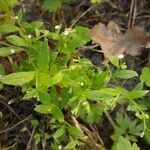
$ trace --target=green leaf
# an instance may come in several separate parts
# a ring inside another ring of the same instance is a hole
[[[110,76],[109,72],[106,71],[105,73],[104,71],[102,72],[97,74],[93,80],[93,86],[96,90],[96,87],[98,89],[104,86],[106,86],[106,85],[109,81],[110,80]]]
[[[19,31],[19,28],[16,26],[9,24],[3,24],[5,25],[0,25],[0,34],[5,33],[9,33]]]
[[[131,150],[131,145],[130,141],[125,138],[121,136],[120,136],[118,141],[117,144],[117,150]]]
[[[65,135],[66,133],[65,127],[63,127],[65,126],[61,127],[55,132],[53,136],[55,140],[56,139],[59,139]]]
[[[77,26],[73,32],[72,30],[72,32],[68,30],[69,31],[65,31],[68,32],[68,35],[64,35],[64,33],[61,34],[61,37],[58,42],[58,48],[59,52],[64,53],[68,55],[72,53],[75,49],[76,48],[85,44],[90,41],[91,37],[90,39],[90,33],[89,35],[90,30],[88,28],[79,26],[78,27]]]
[[[117,71],[112,75],[116,78],[125,79],[127,79],[132,78],[136,76],[138,76],[138,75],[135,71],[131,70],[119,70]]]
[[[0,55],[1,57],[5,57],[11,54],[17,53],[18,52],[23,51],[23,49],[19,47],[3,47],[1,48],[0,49]]]
[[[101,1],[103,0],[90,0],[92,4],[99,3],[103,2]]]
[[[38,70],[41,72],[48,72],[49,68],[49,55],[48,46],[47,42],[42,42],[44,43],[40,42],[38,43],[39,47],[37,58],[37,62]]]
[[[108,58],[111,63],[118,68],[119,68],[119,59],[115,56],[109,56]]]
[[[18,86],[22,86],[24,84],[29,82],[34,79],[35,75],[35,72],[34,71],[30,71],[28,72],[20,72],[14,73],[7,75],[4,76],[0,78],[0,81],[5,84],[13,85]]]
[[[11,36],[7,36],[6,39],[12,44],[18,46],[27,46],[27,42],[23,39],[15,35],[9,35]]]
[[[35,109],[36,111],[44,114],[52,114],[54,118],[60,122],[63,122],[64,121],[64,117],[60,109],[55,105],[51,103],[50,105],[37,105]]]
[[[144,85],[143,86],[143,82],[138,83],[134,88],[134,91],[142,90]]]
[[[69,125],[67,128],[68,132],[73,136],[75,137],[75,138],[84,136],[83,132],[77,128],[73,126]]]
[[[131,150],[140,150],[140,149],[135,142],[132,144],[132,146]]]
[[[102,92],[100,93],[106,94],[112,96],[117,96],[121,94],[121,89],[119,88],[104,88],[98,91]]]
[[[47,89],[49,86],[50,79],[50,75],[47,73],[45,73],[37,72],[36,77],[36,88],[39,90],[47,90]]]
[[[41,134],[37,133],[35,133],[34,138],[36,144],[40,143],[41,139]]]
[[[140,98],[147,94],[149,91],[147,90],[139,90],[129,91],[125,91],[124,89],[123,95],[128,98],[131,99],[135,99]]]
[[[150,86],[150,68],[146,67],[142,69],[142,75],[141,73],[140,79],[141,81],[146,83],[147,86]]]
[[[5,70],[2,64],[0,62],[0,75],[4,75],[5,74]]]
[[[76,140],[74,140],[70,142],[65,146],[64,150],[65,149],[66,150],[70,150],[75,149],[75,148],[78,143],[78,141]]]
[[[62,2],[61,0],[44,0],[43,6],[42,7],[44,10],[48,10],[49,12],[56,11],[56,10],[61,8]]]
[[[112,95],[104,93],[100,90],[87,90],[85,93],[85,95],[89,100],[96,101],[109,100],[113,98]]]
[[[36,94],[37,93],[36,89],[32,89],[28,91],[26,91],[28,92],[24,95],[23,100],[25,100],[33,98]]]
[[[55,75],[51,78],[50,77],[49,86],[52,86],[62,81],[63,77],[63,74],[61,72],[57,72],[59,73],[55,73],[57,74]]]
[[[43,25],[44,23],[40,21],[33,21],[31,24],[32,28],[33,28],[36,29],[34,28],[40,29]]]
[[[47,92],[43,91],[38,91],[38,97],[39,99],[43,104],[47,105],[51,104],[51,100],[49,94]]]

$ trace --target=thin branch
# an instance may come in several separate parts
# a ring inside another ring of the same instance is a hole
[[[30,120],[31,118],[32,120],[32,115],[29,115],[29,116],[19,122],[12,126],[8,128],[3,130],[4,129],[0,130],[0,134],[7,132],[10,132],[8,131],[12,130],[19,125],[25,122],[26,121]]]

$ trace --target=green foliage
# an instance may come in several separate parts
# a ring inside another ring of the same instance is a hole
[[[118,141],[117,142],[116,146],[114,150],[140,150],[140,148],[136,145],[138,144],[134,143],[131,145],[130,141],[127,139],[121,136],[120,136]]]
[[[101,3],[103,1],[101,0],[90,0],[91,2],[91,3],[95,4],[96,3]]]
[[[126,79],[132,78],[138,76],[138,75],[135,71],[131,70],[117,70],[113,75],[115,78]]]
[[[34,71],[30,71],[28,72],[18,72],[7,75],[0,77],[0,81],[5,84],[14,85],[22,86],[24,84],[29,82],[35,78],[35,72]]]
[[[18,4],[18,0],[0,0],[0,11],[6,11]]]
[[[71,1],[69,0],[44,0],[43,6],[41,7],[45,10],[49,10],[47,11],[51,12],[55,11],[61,8],[63,3]]]
[[[143,82],[145,82],[147,86],[150,86],[150,76],[149,78],[150,74],[150,68],[146,67],[142,69],[142,73],[140,77],[140,80]]]
[[[0,34],[5,33],[9,33],[19,31],[19,28],[16,26],[9,24],[3,24],[5,25],[0,25]]]
[[[58,149],[58,147],[63,145],[65,149],[74,149],[81,146],[86,139],[85,133],[77,126],[69,123],[67,115],[82,119],[82,121],[89,124],[98,123],[104,113],[112,109],[119,103],[122,105],[126,104],[128,108],[138,119],[131,119],[127,114],[123,115],[117,113],[116,123],[112,137],[114,141],[113,150],[122,150],[126,147],[127,150],[137,150],[139,149],[136,143],[138,136],[142,136],[147,128],[146,124],[149,114],[145,113],[145,109],[142,107],[143,105],[138,103],[138,99],[143,97],[150,91],[146,90],[143,90],[143,81],[149,86],[149,68],[144,68],[140,77],[141,82],[132,90],[128,91],[128,90],[119,85],[118,79],[123,79],[123,81],[134,77],[138,79],[138,75],[135,71],[126,69],[127,67],[124,62],[113,56],[108,57],[110,63],[115,66],[116,70],[112,73],[109,63],[105,64],[105,71],[93,65],[90,60],[78,56],[76,49],[86,44],[91,40],[90,31],[87,27],[78,26],[73,29],[69,28],[63,30],[60,26],[55,26],[55,31],[51,32],[43,28],[43,22],[39,21],[28,23],[22,20],[22,13],[18,12],[18,17],[12,24],[3,22],[0,26],[0,34],[4,40],[0,49],[0,57],[8,57],[11,62],[11,55],[23,51],[27,54],[27,58],[13,69],[13,73],[5,75],[4,68],[0,65],[0,91],[3,87],[3,84],[18,86],[20,86],[24,95],[23,99],[26,100],[36,99],[38,102],[35,107],[35,111],[49,117],[49,125],[51,129],[51,136],[49,133],[38,131],[34,136],[36,144],[39,144],[43,139],[51,141],[51,149]],[[51,12],[61,8],[62,4],[68,1],[65,0],[44,0],[43,9]],[[2,7],[6,12],[13,6],[17,4],[17,0],[13,0],[8,6]],[[32,121],[32,125],[37,127],[41,125],[41,123],[37,121]],[[56,45],[54,48],[50,48],[49,41],[53,41]],[[100,1],[95,0],[90,2],[95,3]],[[1,1],[6,4],[8,1]],[[147,139],[149,136],[146,130]]]
[[[142,123],[138,123],[138,120],[137,119],[133,120],[130,119],[127,115],[123,116],[122,114],[117,113],[116,115],[116,119],[115,119],[117,124],[116,125],[114,134],[111,136],[114,141],[116,141],[120,136],[120,135],[124,136],[130,140],[132,141],[136,141],[136,136],[141,136],[141,134],[143,131],[143,125]]]
[[[44,105],[37,105],[35,109],[37,111],[44,114],[52,114],[54,118],[60,122],[64,121],[64,117],[60,109],[55,105],[51,103],[52,104],[47,105],[43,104]]]

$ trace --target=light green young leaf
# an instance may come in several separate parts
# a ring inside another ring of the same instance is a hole
[[[113,97],[106,94],[102,94],[99,90],[95,90],[93,91],[89,91],[85,93],[85,95],[89,100],[96,101],[100,101],[104,100],[113,99],[111,98]]]
[[[51,78],[50,77],[49,86],[52,86],[62,81],[63,77],[63,74],[60,72],[58,72],[58,73]]]
[[[48,73],[45,73],[37,72],[36,77],[36,88],[39,90],[47,90],[48,86],[49,88],[50,77]]]
[[[37,93],[36,89],[32,89],[28,91],[26,91],[28,92],[24,95],[23,100],[27,100],[33,98],[36,94]]]
[[[72,127],[71,125],[67,127],[67,129],[70,134],[76,138],[76,137],[80,137],[84,136],[83,132],[77,128],[73,126]]]
[[[20,72],[14,73],[7,75],[6,75],[2,77],[1,77],[0,81],[5,84],[13,85],[18,86],[22,86],[24,84],[29,82],[34,79],[35,75],[35,72],[34,71],[31,71],[27,72]]]
[[[63,122],[64,121],[64,117],[60,109],[55,105],[51,103],[50,105],[42,105],[44,104],[40,105],[37,105],[35,109],[36,111],[44,114],[52,114],[54,118],[60,122]]]
[[[9,24],[3,24],[5,25],[0,25],[0,34],[5,33],[9,33],[19,31],[19,28],[16,26]]]
[[[116,71],[113,75],[115,78],[126,79],[132,78],[138,76],[138,75],[135,71],[131,70],[120,70]]]
[[[111,63],[118,68],[119,68],[119,59],[115,56],[109,56],[108,58]]]
[[[121,94],[121,89],[119,88],[104,88],[100,90],[98,91],[100,91],[104,94],[106,94],[112,96],[117,96]]]
[[[15,35],[9,35],[11,36],[7,36],[6,39],[12,44],[18,46],[27,46],[27,42],[23,39]]]
[[[96,3],[101,3],[103,1],[101,0],[90,0],[91,2],[91,3],[95,4]]]
[[[76,140],[74,140],[70,142],[65,146],[64,150],[70,150],[75,149],[75,148],[78,143],[78,141]]]

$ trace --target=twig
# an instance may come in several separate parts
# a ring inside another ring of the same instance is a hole
[[[131,26],[134,26],[135,21],[137,12],[137,0],[133,1],[135,2],[134,7],[133,13],[132,22]]]
[[[117,127],[116,126],[115,122],[113,121],[111,117],[107,111],[105,111],[105,114],[106,116],[113,128]]]
[[[77,18],[70,27],[71,28],[73,28],[78,21],[83,17],[96,6],[94,5],[93,5],[90,7]]]
[[[9,105],[4,102],[6,99],[4,96],[0,95],[0,103],[2,104],[10,110],[16,117],[17,118],[21,121],[22,120],[17,114]],[[31,134],[29,129],[28,128],[27,130],[29,134],[30,136]],[[24,126],[26,126],[25,123]]]
[[[26,150],[30,150],[31,149],[31,145],[34,135],[36,127],[35,125],[34,127],[31,134],[29,141],[26,147]]]
[[[131,2],[129,15],[128,26],[128,28],[130,28],[132,24],[132,19],[134,8],[134,2],[136,1],[132,0]]]
[[[2,130],[0,130],[0,134],[7,132],[8,132],[16,127],[26,121],[31,119],[32,117],[32,115],[29,115],[29,116],[19,122],[12,126],[6,129]]]
[[[15,142],[15,143],[8,147],[0,149],[3,150],[9,150],[14,149],[14,148],[17,144],[17,142]]]
[[[1,94],[0,96],[0,103],[1,103],[9,109],[19,120],[22,120],[16,113],[12,108],[3,101],[4,100],[6,100],[5,97],[4,98]],[[3,100],[1,100],[2,98]]]

